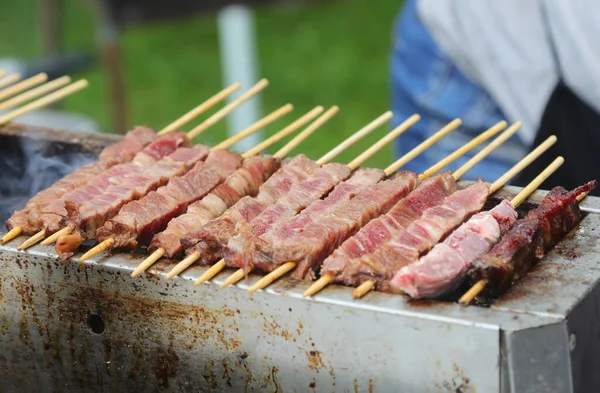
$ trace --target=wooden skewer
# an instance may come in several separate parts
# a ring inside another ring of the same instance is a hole
[[[4,77],[7,73],[5,70],[0,70],[0,78]]]
[[[529,165],[552,146],[556,143],[558,137],[552,135],[518,162],[511,168],[502,176],[495,182],[491,185],[490,190],[490,194],[494,193],[498,190],[511,179],[519,173]],[[539,183],[536,187],[539,187]],[[515,207],[518,206],[519,202]]]
[[[395,172],[445,136],[459,127],[463,122],[459,119],[454,119],[440,130],[389,166],[384,171],[387,177]],[[248,289],[250,293],[263,288],[276,280],[286,274],[297,265],[293,262],[287,262],[266,275],[260,280]],[[350,168],[354,169],[361,165],[366,159],[362,156],[367,153],[366,157],[370,157],[375,152],[399,135],[400,133],[393,135],[393,131],[373,146],[378,148],[374,149],[369,149],[355,160],[349,164]],[[409,126],[405,126],[402,132],[406,131],[410,127],[419,119],[413,119],[414,115],[409,120]],[[401,124],[396,130],[403,127]]]
[[[57,79],[34,88],[18,95],[10,99],[0,103],[0,110],[3,110],[15,107],[25,102],[47,93],[53,91],[70,83],[71,79],[69,76],[64,76]]]
[[[489,186],[489,195],[494,193],[505,185],[510,180],[537,158],[556,142],[556,136],[550,136],[548,139],[522,159],[502,176]],[[491,146],[497,147],[511,136],[519,128],[514,125],[506,130],[498,137],[481,151],[487,154],[492,153],[493,149],[487,149]],[[353,297],[356,299],[360,298],[370,291],[374,286],[369,287],[368,281],[353,290]],[[476,156],[459,169],[463,174],[470,170],[475,163],[483,159],[485,156]],[[454,180],[458,180],[457,171],[453,174]]]
[[[387,168],[385,170],[387,176],[388,176],[395,172],[407,163],[409,162],[448,134],[458,128],[463,122],[459,119],[454,119],[440,130],[430,137],[406,154],[400,158]]]
[[[211,97],[201,104],[168,125],[157,133],[157,135],[165,134],[177,130],[209,109],[229,96],[242,87],[240,83],[234,83]]]
[[[274,154],[275,157],[282,158],[287,155],[311,134],[337,113],[339,109],[337,106],[333,106],[305,129],[301,132],[291,141]],[[194,282],[194,286],[197,286],[211,279],[226,267],[225,261],[221,259],[209,269],[198,279]],[[195,251],[184,259],[180,264],[189,266],[198,260],[201,256],[199,252]]]
[[[393,117],[393,112],[387,111],[353,134],[318,160],[315,162],[320,166],[332,160],[342,152],[362,138],[370,133],[374,130],[388,121]],[[421,118],[417,115],[414,115],[408,120],[413,121],[413,119],[419,120]]]
[[[9,242],[11,240],[12,240],[17,237],[22,233],[22,228],[20,227],[16,227],[12,229],[7,233],[3,236],[2,240],[2,244]]]
[[[290,112],[293,108],[292,104],[287,104],[261,119],[246,129],[218,144],[211,149],[211,151],[227,148],[253,133],[254,133],[261,129],[265,126],[275,121],[284,115]],[[83,262],[90,258],[95,256],[103,252],[114,245],[115,242],[113,238],[108,238],[91,249],[79,258],[79,262]],[[145,260],[149,263],[150,259]]]
[[[388,177],[445,136],[459,127],[462,123],[460,119],[455,119],[440,130],[402,157],[389,166],[384,171]],[[263,289],[267,285],[268,285],[284,275],[297,265],[293,262],[289,262],[280,266],[265,276],[250,288],[248,292],[253,292],[259,289]],[[354,169],[364,162],[362,155],[350,164],[350,168]],[[393,138],[383,138],[383,144],[378,142],[379,146],[373,151],[377,151],[384,145],[400,134],[391,136]],[[368,158],[373,154],[370,149],[365,152]],[[414,119],[411,125],[417,122]],[[409,128],[407,126],[402,132]]]
[[[11,75],[4,77],[1,79],[0,80],[0,88],[3,88],[12,84],[19,81],[21,79],[21,75],[19,74],[11,74]]]
[[[261,149],[252,148],[252,149],[242,155],[242,157],[247,158],[257,154],[264,149],[268,148],[272,144],[278,141],[285,136],[301,127],[309,121],[315,116],[319,109],[322,110],[322,107],[317,107],[272,136],[273,137],[268,138],[269,143],[261,143],[256,147],[261,147]],[[131,273],[131,277],[134,278],[145,271],[165,255],[166,250],[161,247],[156,250],[147,258]],[[194,253],[180,262],[171,270],[167,276],[167,280],[178,274],[195,262],[200,255],[198,254],[195,259],[191,260]],[[274,155],[277,158],[282,158],[278,156],[279,152]],[[291,143],[295,143],[296,138],[290,142]],[[259,129],[265,125],[260,125]],[[307,136],[302,136],[305,140]],[[300,134],[297,138],[301,136]]]
[[[543,171],[516,196],[510,201],[514,208],[518,207],[526,199],[552,174],[564,163],[563,157],[558,157]],[[487,286],[487,280],[483,279],[475,283],[459,300],[459,304],[466,306]]]
[[[403,133],[420,120],[420,116],[416,114],[410,117],[393,130],[378,141],[362,153],[348,164],[349,170],[354,170],[384,147],[387,144]],[[341,152],[340,146],[346,148],[358,140],[354,135],[366,135],[366,131],[370,132],[383,124],[393,117],[392,112],[386,112],[358,131],[356,133],[334,149],[337,154]],[[261,281],[251,288],[261,289],[259,283],[268,282],[271,278],[275,279],[288,272],[289,265],[281,266],[264,277],[266,279]],[[240,269],[226,280],[220,287],[223,288],[238,281],[243,277],[243,269]],[[324,156],[328,161],[336,156],[330,152]],[[318,161],[317,164],[324,165]],[[347,143],[350,139],[351,143]]]
[[[280,131],[274,134],[270,137],[266,139],[253,148],[252,148],[242,155],[243,158],[251,157],[257,154],[271,146],[278,141],[294,132],[298,129],[314,119],[324,111],[324,108],[321,106],[317,106]]]
[[[248,289],[248,292],[253,293],[258,290],[266,287],[282,276],[296,267],[296,263],[292,262],[288,262],[275,269],[280,274],[275,275],[269,274],[263,277],[257,282]],[[274,273],[275,271],[271,272]]]
[[[269,85],[268,79],[261,79],[260,81],[240,96],[218,111],[188,133],[189,138],[193,139],[222,119],[243,103],[253,97]]]
[[[247,158],[257,154],[279,140],[280,139],[301,127],[320,113],[323,109],[323,107],[317,107],[312,110],[288,126],[253,148],[242,155],[243,158]],[[200,255],[199,253],[192,253],[173,267],[171,271],[166,275],[165,280],[169,280],[178,275],[194,263]],[[151,255],[158,254],[164,255],[165,251],[163,248],[159,248]],[[275,158],[283,158],[276,155]],[[290,141],[290,143],[295,143],[295,141]]]
[[[70,234],[72,232],[72,228],[68,226],[63,228],[51,235],[40,243],[42,245],[49,245],[57,241],[59,237]]]
[[[422,173],[419,177],[421,181],[433,175],[475,147],[484,142],[492,136],[496,134],[506,126],[506,121],[501,121],[452,153],[448,156],[432,166]],[[334,280],[334,276],[328,273],[323,275],[318,279],[303,293],[303,297],[311,296],[322,290]],[[372,289],[373,284],[370,280],[360,285],[362,286],[361,291],[366,291],[365,294]]]
[[[16,249],[20,251],[30,247],[40,241],[44,237],[45,233],[43,230],[42,230],[29,238],[19,246]]]
[[[83,262],[109,249],[114,245],[115,241],[113,238],[108,238],[97,245],[81,256],[78,261]]]
[[[215,276],[226,267],[226,263],[224,259],[220,259],[217,263],[213,265],[198,278],[192,285],[197,286],[209,280]],[[195,254],[191,254],[190,257],[193,255]]]
[[[388,121],[393,117],[392,113],[388,111],[378,117],[349,137],[316,161],[319,166],[324,165],[338,155],[344,150],[363,137]],[[193,285],[198,285],[208,280],[221,271],[225,267],[223,259],[216,264],[223,267],[219,268],[211,269],[203,274]],[[391,133],[399,134],[407,130],[407,124],[413,124],[421,118],[417,115],[413,115]],[[228,277],[225,282],[221,284],[221,288],[236,282],[243,277],[243,271],[240,278],[240,270]],[[196,260],[201,256],[198,252],[190,254],[188,261],[193,259],[191,255],[195,255]],[[369,158],[371,155],[362,155],[361,162]],[[353,165],[361,164],[356,159]],[[379,149],[371,149],[373,154]],[[382,144],[377,144],[380,150]],[[285,150],[287,153],[289,150]]]
[[[46,73],[40,73],[36,75],[13,85],[4,89],[0,91],[0,101],[4,100],[39,84],[46,82],[48,77]]]
[[[88,86],[87,80],[79,80],[79,81],[45,96],[39,99],[12,111],[4,116],[0,117],[0,125],[5,124],[14,119],[24,114],[40,108],[53,103]]]
[[[352,295],[354,299],[358,299],[362,297],[372,290],[374,287],[374,282],[371,280],[364,282],[352,291]]]
[[[421,118],[417,115],[413,115],[399,126],[385,136],[348,164],[349,168],[353,170],[357,168],[378,151],[406,131]],[[262,289],[287,273],[295,267],[297,263],[291,262],[287,262],[266,275],[261,279],[249,288],[249,292],[254,292],[259,289]],[[409,157],[414,157],[427,148],[424,146],[430,146],[441,138],[457,128],[461,123],[460,119],[455,119],[419,146],[408,153]],[[388,167],[384,171],[388,177],[410,160],[405,160],[403,157]],[[235,278],[239,277],[239,271]]]
[[[473,139],[446,157],[423,172],[419,177],[420,180],[424,180],[436,173],[477,146],[484,142],[505,128],[507,125],[506,121],[501,121],[496,124]]]
[[[236,143],[244,139],[248,136],[256,132],[264,127],[269,124],[277,120],[286,114],[293,110],[293,105],[287,104],[273,112],[256,122],[246,129],[238,133],[230,138],[214,146],[213,150],[230,148],[232,146]]]
[[[516,122],[507,129],[499,136],[493,140],[493,141],[474,156],[462,166],[455,171],[453,175],[454,179],[457,179],[461,178],[478,163],[490,154],[494,150],[512,136],[521,126],[522,122]]]

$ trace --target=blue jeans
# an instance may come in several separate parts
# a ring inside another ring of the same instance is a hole
[[[393,120],[395,126],[416,112],[422,116],[418,123],[396,140],[396,154],[401,157],[455,118],[461,118],[463,125],[405,166],[404,169],[421,172],[437,162],[486,129],[506,118],[489,95],[481,88],[470,81],[444,52],[437,45],[417,15],[416,0],[407,0],[405,7],[396,24],[394,31],[394,45],[391,63]],[[513,145],[526,152],[525,147],[515,135],[504,144],[504,154],[500,152],[491,155],[464,176],[471,180],[478,178],[488,181],[494,181],[516,162]],[[474,155],[476,151],[459,159],[446,169],[452,170],[456,169]]]

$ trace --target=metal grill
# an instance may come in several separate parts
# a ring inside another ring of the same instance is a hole
[[[330,286],[313,299],[302,299],[302,292],[311,284],[285,278],[251,296],[245,290],[260,277],[254,275],[225,291],[217,288],[230,272],[223,272],[208,284],[193,288],[192,283],[206,269],[194,266],[172,281],[162,280],[169,261],[159,263],[145,275],[133,280],[128,276],[145,255],[117,254],[80,263],[75,260],[59,262],[52,247],[36,246],[24,252],[15,251],[20,239],[0,247],[0,391],[253,391],[294,392],[314,391],[365,392],[600,392],[600,376],[596,372],[600,358],[600,260],[600,198],[587,198],[581,205],[586,214],[580,226],[551,251],[547,257],[491,307],[462,307],[453,302],[429,301],[412,302],[401,296],[373,292],[360,300],[353,300],[349,288]],[[515,195],[519,189],[507,187],[497,197]],[[531,199],[534,203],[544,197],[545,192],[536,192]]]

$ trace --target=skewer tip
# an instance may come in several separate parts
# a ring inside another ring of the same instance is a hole
[[[211,279],[219,273],[226,265],[224,259],[222,259],[212,266],[195,281],[193,285],[197,286]],[[194,252],[196,253],[189,255],[191,256],[195,254],[198,256],[195,258],[199,258],[200,254],[198,252]]]
[[[196,251],[185,258],[173,267],[166,276],[165,279],[167,281],[180,274],[189,267],[195,262],[199,259],[200,254]]]
[[[471,287],[458,301],[460,305],[464,306],[468,306],[471,302],[485,287],[487,283],[487,280],[480,280]]]
[[[164,256],[165,252],[164,248],[158,248],[141,263],[138,266],[130,275],[131,279],[136,277],[149,268],[155,263],[163,256]]]
[[[303,297],[307,297],[312,296],[320,291],[328,285],[333,281],[333,275],[329,274],[326,274],[322,276],[316,281],[303,293]]]
[[[53,234],[47,238],[43,240],[40,244],[43,245],[49,245],[57,241],[59,237],[70,234],[73,228],[69,227],[65,227],[58,231]]]
[[[291,270],[296,267],[296,263],[292,262],[287,262],[274,270],[262,278],[248,289],[248,293],[252,293],[260,289],[264,289],[265,288]]]
[[[4,244],[10,241],[19,236],[22,232],[22,228],[20,227],[16,227],[12,229],[2,237],[1,243]]]
[[[361,298],[373,289],[374,285],[373,281],[370,280],[363,283],[352,291],[352,295],[354,299],[358,299]]]
[[[239,281],[243,278],[245,274],[243,269],[239,269],[228,277],[221,285],[220,283],[220,289],[223,289],[238,282]]]
[[[40,241],[45,237],[45,232],[46,231],[42,230],[32,236],[17,247],[17,250],[20,251],[24,250],[36,244]]]
[[[98,244],[87,252],[78,259],[79,262],[83,262],[99,254],[100,254],[110,248],[114,245],[115,241],[113,238],[109,238],[105,240]]]

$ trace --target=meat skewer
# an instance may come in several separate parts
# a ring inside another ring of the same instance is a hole
[[[167,274],[166,279],[170,279],[176,275],[180,273],[196,261],[189,257],[178,264]],[[390,120],[392,116],[392,112],[386,112],[373,121],[369,124],[368,129],[374,129],[378,126]],[[286,153],[290,151],[290,148],[286,146],[277,154],[281,157],[283,153]],[[202,223],[201,221],[197,227],[197,229],[201,227],[209,221],[205,219]],[[218,212],[219,214],[211,218],[216,218],[225,211]],[[290,164],[294,164],[294,160],[291,161]],[[282,175],[282,173],[278,173],[278,177]],[[261,189],[255,191],[255,195],[259,190]],[[295,142],[296,144],[299,142]]]
[[[26,90],[39,84],[46,82],[48,77],[46,73],[39,73],[29,78],[4,89],[0,90],[0,101],[6,100],[6,99]]]
[[[149,198],[157,203],[162,202],[168,204],[163,198],[167,198],[177,206],[172,214],[178,212],[180,208],[185,208],[187,204],[195,201],[196,192],[202,192],[204,184],[197,184],[199,180],[206,179],[208,185],[229,174],[227,170],[234,171],[241,162],[241,158],[237,154],[218,152],[227,148],[291,111],[293,107],[289,104],[268,115],[246,129],[206,151],[210,153],[205,162],[203,157],[199,157],[188,165],[173,165],[168,162],[170,157],[165,158],[167,168],[161,172],[159,163],[155,164],[153,168],[144,168],[144,173],[137,173],[128,178],[123,178],[115,185],[109,187],[101,194],[77,207],[66,205],[69,212],[71,226],[80,232],[69,237],[67,242],[57,246],[57,251],[63,255],[71,254],[75,251],[82,240],[94,238],[98,239],[99,228],[112,218],[128,211],[123,209],[127,206],[134,209],[139,205],[133,201],[143,198],[146,202]],[[82,257],[81,262],[97,252],[102,252],[104,247],[112,248],[115,238],[107,238]],[[167,181],[170,185],[166,188],[162,188],[158,191],[152,191],[167,185]],[[186,188],[185,184],[192,184],[194,189]],[[160,206],[165,209],[165,204]],[[154,209],[159,205],[153,205]],[[126,239],[122,235],[120,239]]]
[[[467,271],[467,277],[473,285],[459,300],[460,305],[467,305],[481,292],[487,288],[493,294],[500,294],[515,280],[527,274],[530,268],[563,238],[568,233],[578,225],[581,219],[581,212],[579,208],[579,202],[592,190],[596,187],[597,181],[592,181],[571,191],[567,191],[561,187],[556,187],[550,191],[537,208],[530,211],[526,217],[516,222],[512,227],[489,252],[482,255],[470,264]],[[518,204],[522,200],[515,198],[514,203]]]
[[[381,248],[396,235],[415,221],[419,219],[425,210],[441,204],[445,198],[452,194],[456,189],[456,181],[475,165],[511,136],[521,124],[517,122],[482,150],[453,174],[445,173],[431,177],[435,172],[433,171],[442,169],[447,163],[443,162],[443,167],[437,164],[423,173],[420,178],[425,181],[405,198],[399,202],[386,214],[381,215],[370,222],[355,235],[349,238],[323,262],[321,269],[321,277],[303,293],[304,297],[313,295],[335,280],[342,283],[351,284],[357,278],[351,277],[344,279],[340,277],[353,260],[357,262],[375,252],[379,248]],[[464,145],[459,151],[466,150]]]
[[[41,206],[47,205],[47,201],[55,201],[70,191],[85,184],[94,176],[117,164],[131,161],[135,155],[154,140],[154,132],[147,128],[140,127],[135,129],[127,134],[124,139],[111,146],[106,147],[101,153],[97,162],[87,165],[66,176],[47,189],[41,191],[30,200],[25,208],[14,213],[7,223],[9,231],[3,238],[3,243],[8,242],[22,233],[33,234],[41,228],[38,222]],[[225,98],[239,88],[239,84],[234,84],[214,96],[203,104],[208,102],[215,103]],[[70,77],[65,77],[64,81],[56,80],[47,84],[53,89],[64,83],[68,83]],[[177,120],[189,117],[189,113]],[[36,236],[40,239],[44,234]],[[24,97],[25,101],[29,97]]]
[[[236,224],[242,222],[250,222],[263,211],[280,200],[292,190],[311,177],[344,149],[366,134],[371,132],[389,120],[389,112],[371,122],[315,162],[306,159],[302,156],[298,156],[261,186],[256,198],[244,197],[218,218],[209,222],[196,232],[187,235],[181,240],[189,256],[181,263],[193,263],[202,257],[201,264],[207,264],[217,261],[222,255],[223,248],[236,232]],[[221,260],[196,281],[195,285],[211,278],[225,267],[225,261]],[[411,126],[421,118],[417,115],[413,115],[402,124],[396,132],[403,131]],[[326,170],[338,168],[343,171],[347,171],[344,166],[330,164]],[[304,158],[293,172],[291,165],[300,158]]]
[[[67,199],[61,204],[60,200],[54,201],[48,208],[51,214],[45,218],[50,219],[50,223],[40,217],[42,230],[26,241],[21,247],[23,249],[27,248],[35,244],[41,240],[47,235],[55,233],[58,229],[59,223],[55,212],[66,216],[65,205],[73,202],[78,205],[82,202],[91,199],[85,196],[93,186],[85,183],[75,185],[77,189],[82,187],[87,188],[87,191],[76,192],[74,202]],[[180,133],[186,139],[185,143],[189,145],[193,139],[206,130],[212,125],[229,113],[236,107],[254,95],[268,85],[267,80],[262,80],[257,84],[231,103],[215,113],[192,130],[187,135]],[[224,99],[239,88],[239,84],[234,84],[209,99],[199,106],[193,109],[158,133],[163,134],[173,129],[173,124],[178,126],[182,125],[220,101]],[[72,228],[68,226],[62,229],[59,234],[54,236],[52,242],[59,237],[63,235],[67,235],[71,232]],[[122,169],[122,167],[111,169],[115,171]],[[112,178],[112,174],[109,176],[105,174],[105,178]],[[62,198],[72,197],[72,195],[66,195]],[[50,241],[44,243],[50,245]],[[102,181],[96,178],[95,181]],[[80,197],[84,197],[83,201]]]
[[[390,240],[378,250],[357,260],[352,260],[335,279],[345,284],[359,282],[370,276],[376,277],[360,284],[353,292],[353,297],[358,298],[363,296],[376,286],[382,291],[392,292],[396,291],[391,281],[395,273],[403,267],[414,263],[467,219],[472,215],[480,211],[488,197],[502,187],[512,178],[544,152],[552,143],[548,143],[529,154],[491,185],[480,181],[445,198],[441,204],[427,209],[422,214],[418,219],[412,222],[402,230],[394,234]]]
[[[220,286],[223,288],[238,281],[246,274],[253,270],[254,266],[246,262],[254,251],[255,243],[259,236],[266,236],[270,233],[277,231],[276,227],[304,211],[304,207],[295,211],[288,207],[285,199],[270,207],[258,217],[253,220],[245,229],[243,225],[237,229],[237,235],[231,238],[224,253],[227,266],[240,268],[234,273]],[[342,204],[353,195],[367,189],[388,175],[393,173],[406,163],[437,141],[456,129],[461,123],[460,119],[455,119],[414,150],[398,160],[384,170],[368,169],[359,170],[348,180],[344,182],[329,195],[324,201],[318,202],[322,196],[306,200],[306,206],[311,214],[316,202],[317,206],[316,211],[323,211],[333,209],[337,204]],[[400,198],[416,186],[418,179],[414,172],[403,171],[391,182],[392,197]],[[359,167],[369,157],[405,131],[398,127],[346,166],[348,171],[352,171]],[[265,282],[274,276],[270,276]],[[264,264],[259,267],[265,268]],[[286,196],[289,201],[290,196]]]
[[[372,219],[386,213],[399,201],[412,191],[425,176],[421,175],[414,186],[399,192],[402,187],[402,180],[397,177],[380,182],[362,191],[352,198],[342,203],[328,202],[329,198],[316,203],[291,220],[282,223],[269,234],[263,235],[257,243],[258,253],[246,252],[254,261],[258,260],[262,270],[270,273],[249,288],[250,292],[262,289],[295,267],[292,277],[299,279],[313,279],[315,272],[327,256]],[[479,155],[477,161],[473,160],[468,163],[471,167],[481,160],[497,146],[515,132],[517,127],[512,126],[507,130]],[[394,173],[397,168],[386,168],[386,176]]]
[[[3,124],[23,114],[52,103],[88,85],[86,80],[82,80],[56,92],[32,102],[11,112],[0,118],[0,124]],[[2,243],[5,243],[15,238],[24,232],[24,228],[19,225],[22,223],[27,225],[29,222],[25,213],[18,213],[18,218],[13,215],[7,224],[9,232],[3,236]]]
[[[235,83],[222,90],[191,110],[186,113],[176,120],[159,131],[156,135],[161,136],[175,131],[223,100],[241,87],[240,83]],[[47,245],[54,243],[60,236],[67,235],[72,231],[71,227],[67,226],[62,229],[55,232],[47,238],[40,244]],[[45,233],[46,235],[54,231],[47,226],[48,225],[44,225]],[[224,112],[226,108],[223,108],[212,116],[216,115],[220,112]],[[84,183],[88,189],[92,185],[89,183],[86,184],[84,179]],[[83,192],[82,187],[76,187],[80,193]],[[68,196],[63,196],[61,199],[68,201]],[[187,136],[188,141],[191,141],[191,137]],[[60,201],[56,201],[55,203],[60,203]],[[108,174],[104,173],[104,177]]]
[[[37,87],[22,93],[9,99],[5,101],[0,103],[0,110],[4,110],[13,108],[21,104],[37,97],[43,95],[66,85],[72,80],[69,76],[63,76],[54,80],[43,84]]]
[[[131,277],[133,278],[145,271],[157,261],[164,256],[171,258],[183,250],[179,240],[182,234],[186,233],[223,213],[230,206],[246,195],[256,195],[258,189],[281,164],[280,161],[283,157],[278,150],[272,157],[258,157],[253,161],[248,159],[285,137],[312,120],[325,110],[322,106],[318,106],[263,142],[242,155],[245,160],[242,168],[232,174],[220,185],[201,200],[189,205],[186,213],[170,221],[164,231],[154,235],[150,247],[151,255],[147,258],[132,272]],[[313,131],[298,135],[282,148],[286,150],[290,144],[297,145]],[[329,111],[326,118],[331,118],[337,111],[337,106]],[[169,274],[177,275],[173,271],[188,268],[177,265]]]
[[[401,268],[394,276],[391,281],[391,285],[395,288],[394,292],[402,292],[414,299],[438,297],[455,289],[464,275],[468,267],[473,261],[486,252],[508,231],[517,220],[518,214],[515,209],[544,181],[561,166],[564,161],[563,157],[558,157],[511,201],[504,200],[498,205],[489,211],[484,211],[473,216],[459,227],[442,242],[438,244],[416,262]]]
[[[168,184],[146,195],[139,200],[130,202],[123,207],[116,216],[108,220],[98,232],[96,238],[100,243],[81,257],[79,261],[84,261],[108,248],[136,248],[139,242],[146,244],[155,233],[165,229],[170,220],[184,212],[188,206],[199,201],[236,171],[243,170],[245,175],[251,176],[256,171],[268,173],[273,166],[278,166],[280,161],[267,157],[258,157],[254,160],[241,162],[246,157],[227,152],[223,146],[217,146],[211,153],[205,164],[201,165],[197,164],[195,168],[183,176],[171,179]],[[287,105],[267,116],[239,134],[236,138],[231,138],[226,145],[230,146],[252,133],[261,129],[266,125],[274,121],[290,110],[291,105]],[[252,155],[257,154],[256,149],[251,149]]]

